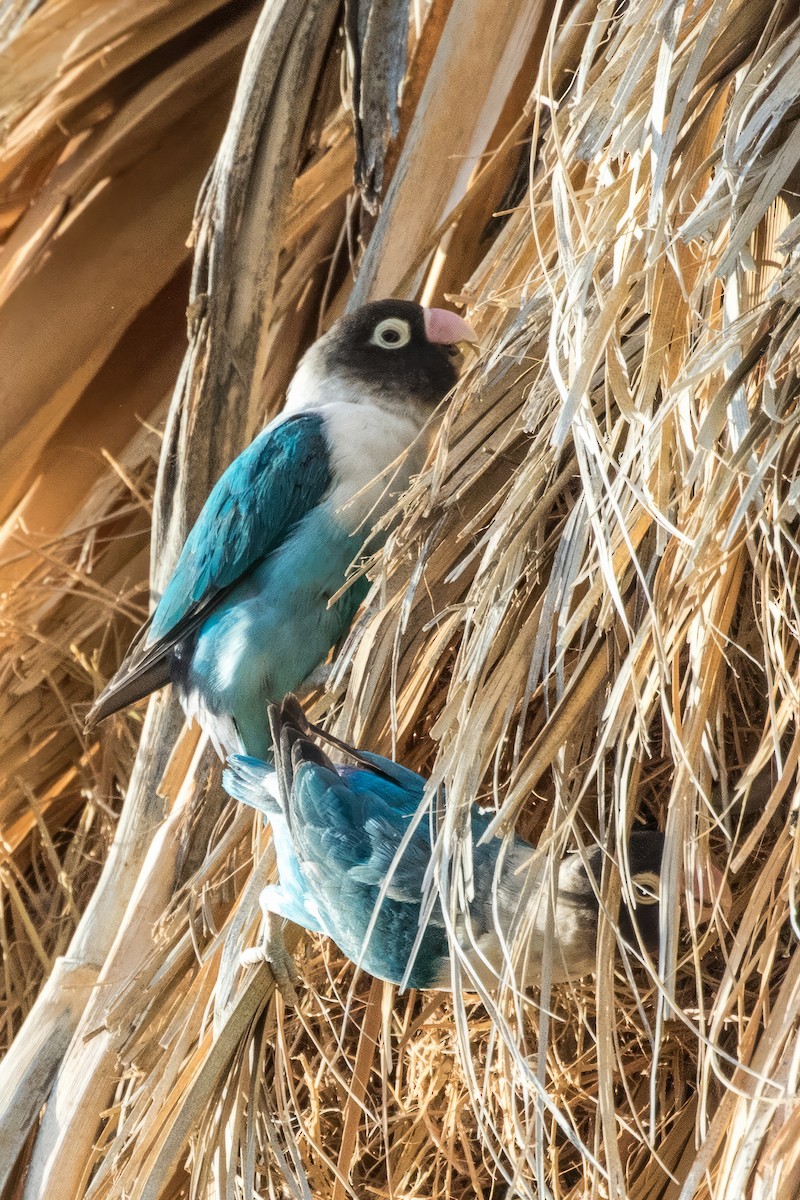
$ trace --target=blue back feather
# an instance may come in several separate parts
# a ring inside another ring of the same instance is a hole
[[[419,988],[450,986],[450,951],[441,904],[435,899],[420,937],[423,891],[431,859],[431,824],[427,812],[416,825],[401,855],[397,854],[424,797],[425,779],[379,755],[353,749],[309,724],[294,696],[269,711],[276,740],[276,772],[254,758],[233,757],[223,780],[231,795],[257,807],[272,821],[281,885],[271,887],[267,908],[331,937],[349,958],[377,977]],[[494,916],[506,934],[512,929],[516,904],[523,899],[532,846],[515,836],[502,863],[500,839],[483,840],[495,815],[472,805],[472,893],[465,921],[471,934],[468,946],[496,961],[501,952]],[[604,851],[599,845],[589,852],[589,878],[579,855],[568,856],[565,880],[558,878],[559,900],[565,903],[564,929],[556,929],[569,971],[584,972],[593,967],[598,906],[591,876],[600,882]],[[664,837],[656,831],[632,832],[629,849],[631,872],[659,873]],[[658,947],[658,906],[636,908],[635,918],[646,946]],[[359,765],[335,765],[312,739],[315,734],[350,754]],[[632,915],[623,903],[618,920],[628,942],[633,943]],[[534,888],[545,879],[531,876]]]
[[[155,610],[147,639],[149,645],[168,635],[194,611],[211,603],[218,595],[252,569],[283,540],[291,528],[319,503],[332,483],[332,475],[323,417],[318,413],[301,413],[264,430],[231,464],[216,483],[183,547],[177,566]]]
[[[315,911],[323,913],[325,931],[349,957],[374,975],[396,982],[402,981],[418,934],[424,878],[431,856],[429,817],[423,816],[398,862],[394,863],[397,850],[423,797],[425,782],[421,776],[381,756],[359,751],[359,759],[367,759],[375,767],[334,765],[325,761],[298,761],[293,769],[289,795],[282,795],[289,836],[277,849],[284,912],[298,920],[309,893],[313,895]],[[449,950],[442,914],[436,905],[420,943],[408,981],[411,987],[440,986],[448,970]],[[258,784],[258,771],[253,759],[233,758],[235,777],[227,771],[224,783],[231,794],[267,812],[267,804],[255,801],[253,790]],[[475,847],[481,875],[489,890],[500,842]],[[365,940],[381,890],[390,871],[392,877],[366,946]],[[473,830],[476,843],[491,818],[473,810]],[[477,924],[483,928],[484,898],[478,898]],[[486,923],[492,919],[487,908]]]

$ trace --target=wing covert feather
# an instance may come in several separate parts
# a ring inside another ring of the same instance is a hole
[[[151,618],[138,633],[122,663],[85,718],[87,730],[107,716],[169,682],[171,652],[185,638],[194,632],[235,584],[280,545],[295,525],[322,500],[331,485],[332,476],[323,418],[319,413],[299,413],[268,427],[231,464],[216,483],[186,541],[171,578]]]
[[[150,646],[171,634],[200,607],[207,611],[213,599],[233,585],[279,545],[291,528],[320,502],[331,483],[331,470],[322,416],[316,414],[298,414],[265,431],[226,469],[213,489],[185,543],[173,575],[156,608],[146,642]]]

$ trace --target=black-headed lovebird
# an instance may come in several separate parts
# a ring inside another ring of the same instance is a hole
[[[452,984],[449,944],[440,903],[436,899],[419,942],[425,879],[431,857],[431,829],[425,815],[395,862],[401,842],[421,802],[426,781],[416,773],[381,756],[349,747],[308,723],[295,697],[269,708],[275,755],[274,770],[261,760],[232,756],[222,780],[229,795],[261,811],[272,826],[280,882],[265,889],[260,899],[265,918],[260,945],[243,957],[268,960],[285,995],[294,974],[275,919],[288,918],[306,929],[328,935],[350,959],[378,978],[419,988],[449,989]],[[471,991],[470,973],[486,988],[496,984],[503,965],[503,941],[521,946],[513,977],[523,988],[539,982],[547,927],[550,889],[542,856],[518,836],[502,856],[500,838],[479,842],[494,814],[472,807],[474,895],[469,904],[469,918],[457,935],[467,963],[461,985]],[[595,969],[603,849],[593,845],[584,859],[577,851],[560,860],[555,883],[554,940],[550,977],[555,981],[578,977]],[[631,833],[627,852],[634,901],[622,901],[617,924],[628,946],[657,952],[659,936],[659,881],[664,838],[660,832],[642,830]],[[694,889],[696,919],[709,916],[708,899],[715,896],[724,912],[730,895],[718,869],[712,865],[709,878],[699,873]],[[349,755],[352,765],[335,764],[312,736],[326,740]]]
[[[398,300],[373,302],[340,319],[304,355],[289,387],[285,409],[226,470],[213,489],[185,543],[175,569],[151,617],[87,717],[87,727],[172,681],[189,718],[197,717],[220,753],[235,751],[268,756],[270,747],[265,705],[302,686],[344,634],[369,587],[363,577],[331,605],[374,525],[422,466],[429,447],[429,417],[458,379],[457,343],[477,341],[467,321],[449,311]],[[409,448],[404,460],[389,473],[388,468]]]

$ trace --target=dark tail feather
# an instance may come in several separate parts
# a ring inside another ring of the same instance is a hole
[[[413,772],[379,756],[362,752],[309,721],[295,694],[289,693],[283,700],[280,706],[269,705],[269,718],[274,746],[283,748],[284,768],[288,775],[289,787],[293,772],[290,767],[296,768],[301,762],[312,762],[335,769],[331,760],[320,747],[309,739],[315,737],[345,754],[370,772],[379,774],[394,783],[407,787],[411,782],[418,783],[420,778]],[[281,780],[281,788],[285,788],[285,779],[278,764],[279,755],[276,749],[276,762]]]
[[[257,758],[241,755],[234,755],[229,758],[222,777],[223,787],[232,798],[259,811],[268,817],[281,811],[281,806],[275,798],[269,785],[270,777],[274,778],[275,772],[269,764]]]
[[[298,699],[290,692],[279,705],[270,705],[268,711],[274,750],[275,764],[281,797],[288,798],[291,794],[296,768],[304,762],[310,762],[333,769],[333,764],[321,749],[310,739],[317,730],[307,719]]]
[[[156,662],[142,671],[130,674],[117,673],[98,696],[84,721],[84,728],[87,733],[101,721],[116,712],[141,699],[171,682],[171,672],[170,661],[168,657]]]

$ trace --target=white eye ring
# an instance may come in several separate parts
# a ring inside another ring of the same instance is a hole
[[[660,878],[656,872],[643,872],[632,877],[636,905],[650,905],[658,903],[659,899]]]
[[[409,344],[412,335],[410,324],[401,318],[390,317],[383,320],[376,326],[370,339],[371,343],[383,349],[397,349]]]

